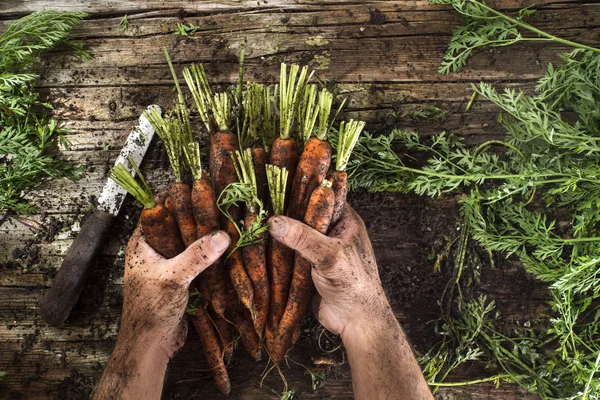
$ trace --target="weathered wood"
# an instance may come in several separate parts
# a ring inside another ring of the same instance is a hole
[[[72,132],[70,149],[61,149],[63,156],[84,167],[84,177],[78,181],[49,181],[26,196],[44,212],[23,218],[21,223],[10,217],[0,227],[0,370],[9,372],[0,385],[0,398],[86,398],[107,360],[119,326],[122,291],[123,247],[135,221],[135,205],[129,200],[116,226],[116,235],[106,245],[98,259],[95,273],[68,325],[62,329],[47,327],[38,316],[37,302],[61,262],[84,215],[88,213],[135,119],[148,104],[156,103],[167,108],[173,102],[171,77],[159,48],[167,46],[178,70],[193,62],[206,62],[210,81],[226,86],[237,79],[237,51],[244,40],[247,44],[247,79],[270,83],[277,79],[279,62],[305,62],[317,70],[318,78],[336,83],[336,96],[349,99],[344,116],[366,119],[370,131],[385,132],[395,126],[416,130],[425,135],[445,130],[462,135],[472,144],[501,136],[502,128],[494,121],[498,110],[487,102],[477,100],[469,112],[464,110],[472,92],[469,83],[483,80],[504,86],[531,91],[549,62],[560,62],[557,53],[569,49],[559,45],[530,44],[476,53],[462,74],[439,76],[436,71],[452,30],[460,20],[450,8],[421,1],[293,1],[289,0],[192,2],[177,0],[95,0],[84,2],[40,0],[5,0],[0,3],[0,30],[19,16],[45,8],[91,11],[91,18],[74,31],[74,37],[84,40],[94,59],[82,62],[62,48],[49,55],[38,86],[56,107],[55,114]],[[418,350],[425,351],[432,343],[432,326],[426,323],[438,315],[438,299],[448,276],[434,273],[429,255],[441,251],[447,238],[456,235],[457,208],[453,198],[430,201],[408,195],[353,195],[350,200],[367,222],[386,291],[395,312]],[[591,45],[600,41],[600,5],[593,1],[534,0],[502,0],[489,2],[498,8],[511,11],[537,2],[540,10],[528,21],[554,34]],[[485,269],[482,290],[494,296],[506,320],[525,322],[546,314],[546,291],[509,262],[501,260],[502,269]],[[218,398],[200,351],[198,340],[191,332],[189,342],[170,364],[164,398]],[[283,372],[300,399],[352,398],[348,364],[330,369],[325,385],[313,392],[304,368],[293,364]],[[239,350],[231,366],[233,398],[278,398],[272,391],[258,386],[266,361],[256,363]],[[440,398],[505,399],[536,398],[513,386],[488,384],[440,390]],[[155,188],[165,187],[169,179],[164,152],[158,143],[154,143],[142,167]],[[291,357],[309,368],[315,367],[311,357],[323,356],[317,345],[314,319],[305,324],[306,331]],[[407,111],[420,109],[431,104],[451,112],[444,121],[418,121],[399,117]],[[179,20],[201,27],[194,37],[183,38],[172,35]],[[264,384],[279,393],[283,385],[273,371]],[[129,14],[130,28],[122,33],[118,24],[125,13]],[[452,380],[468,379],[474,371],[460,371]],[[511,285],[512,281],[522,282],[519,292]],[[332,355],[341,362],[341,352]]]

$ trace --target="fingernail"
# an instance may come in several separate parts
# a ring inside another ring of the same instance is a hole
[[[270,231],[271,235],[277,238],[281,238],[285,236],[289,227],[289,226],[287,222],[284,218],[277,217],[275,217],[270,220],[269,233]]]
[[[218,231],[211,236],[210,240],[210,244],[214,251],[219,252],[226,250],[230,243],[230,237],[225,233],[221,231]]]

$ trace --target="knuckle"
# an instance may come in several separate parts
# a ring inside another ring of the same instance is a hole
[[[204,242],[202,242],[198,245],[193,247],[192,250],[191,255],[192,261],[194,264],[201,265],[207,265],[209,261],[210,257],[210,255],[208,251]]]
[[[299,225],[294,233],[292,237],[291,243],[291,247],[295,249],[300,251],[308,247],[309,243],[310,231],[308,226],[304,225]]]

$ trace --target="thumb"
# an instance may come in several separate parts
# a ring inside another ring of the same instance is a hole
[[[188,247],[185,251],[169,261],[174,274],[173,278],[184,283],[189,283],[199,274],[215,262],[216,262],[229,246],[231,239],[224,231],[216,231],[197,240]]]
[[[270,234],[277,240],[294,250],[313,264],[318,268],[323,262],[331,259],[335,251],[335,240],[296,220],[283,216],[277,216],[270,219],[269,230]]]

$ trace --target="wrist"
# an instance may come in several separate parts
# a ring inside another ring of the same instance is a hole
[[[118,333],[116,344],[113,353],[121,356],[125,358],[137,361],[145,361],[152,360],[153,364],[158,365],[167,365],[172,355],[167,350],[161,342],[163,335],[158,332],[151,330],[142,333],[129,329],[122,330]]]
[[[363,311],[358,313],[354,319],[347,325],[341,335],[342,341],[347,348],[356,345],[360,346],[364,345],[369,346],[374,342],[398,335],[397,332],[401,331],[400,326],[387,300],[376,302],[369,307],[365,307]]]

